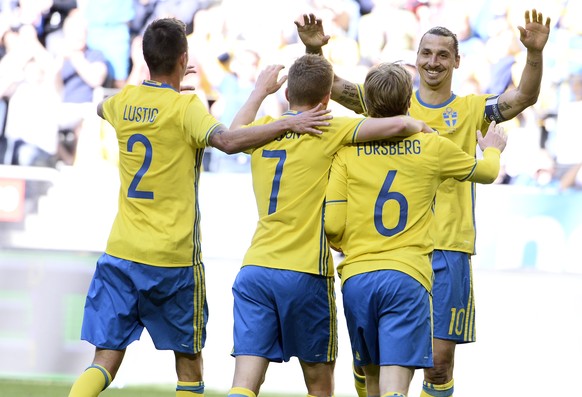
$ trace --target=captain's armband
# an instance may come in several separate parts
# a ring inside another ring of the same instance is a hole
[[[493,121],[500,123],[506,120],[502,115],[499,106],[499,95],[495,95],[487,98],[485,105],[485,110],[484,114],[485,118],[489,123]]]

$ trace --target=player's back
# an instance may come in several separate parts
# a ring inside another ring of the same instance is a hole
[[[271,142],[252,152],[251,164],[254,190],[259,216],[259,220],[251,245],[244,258],[243,265],[253,265],[298,271],[329,276],[333,275],[333,264],[323,226],[323,212],[325,196],[333,156],[340,147],[354,139],[360,124],[364,119],[357,118],[335,117],[322,135],[316,136],[288,132]],[[263,124],[273,120],[267,117],[256,121],[255,124]],[[292,116],[294,112],[289,112],[284,116]]]
[[[433,201],[437,190],[442,181],[449,177],[466,178],[473,172],[476,161],[462,151],[451,142],[435,134],[424,134],[420,133],[404,139],[353,144],[340,150],[335,159],[327,199],[329,203],[342,197],[347,198],[345,229],[341,244],[346,259],[337,267],[344,280],[355,274],[382,269],[389,267],[410,274],[430,290],[432,271],[430,260],[433,244],[429,232],[433,216]],[[337,181],[343,192],[336,193],[335,188]]]
[[[119,207],[108,242],[106,252],[111,255],[138,262],[159,266],[186,266],[200,262],[199,219],[197,199],[197,187],[203,152],[208,134],[219,123],[210,116],[196,96],[180,94],[168,86],[153,82],[147,82],[139,86],[129,86],[103,103],[104,116],[115,128],[119,146],[119,168],[121,184],[119,198]]]

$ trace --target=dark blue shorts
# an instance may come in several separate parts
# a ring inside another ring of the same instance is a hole
[[[403,272],[392,270],[380,270],[352,276],[344,282],[342,289],[344,310],[351,343],[354,362],[357,367],[372,364],[383,366],[394,365],[418,368],[433,367],[431,308],[430,294],[418,281]]]
[[[145,326],[157,350],[170,350],[192,354],[201,351],[205,343],[208,312],[206,299],[204,265],[172,268],[152,266],[121,259],[103,253],[98,261],[86,300],[81,337],[99,348],[117,350],[122,350],[134,341],[139,339]]]
[[[234,343],[233,356],[244,355],[259,356],[275,362],[287,361],[294,356],[305,362],[329,362],[335,360],[337,355],[337,316],[333,277],[325,277],[299,272],[254,266],[243,266],[237,276],[232,289],[234,297]]]
[[[433,254],[432,263],[434,273],[433,298],[434,338],[449,340],[459,343],[475,342],[475,302],[474,302],[471,258],[469,254],[461,252],[435,250]]]

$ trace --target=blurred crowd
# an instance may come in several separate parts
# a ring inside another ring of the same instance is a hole
[[[524,26],[524,11],[533,8],[552,18],[550,38],[544,53],[544,76],[539,102],[505,125],[510,137],[503,157],[503,170],[498,183],[561,189],[582,187],[581,163],[582,127],[578,127],[576,114],[582,114],[582,25],[575,21],[582,13],[582,0],[473,0],[244,0],[0,0],[0,164],[55,167],[88,163],[97,159],[115,162],[117,149],[112,131],[96,114],[94,104],[127,84],[139,84],[148,77],[141,51],[141,35],[149,22],[160,17],[174,16],[186,23],[190,41],[190,58],[198,73],[186,76],[184,84],[196,87],[195,92],[221,122],[228,125],[253,88],[256,76],[265,65],[276,63],[287,65],[304,53],[293,22],[303,14],[311,12],[322,19],[326,33],[332,36],[323,53],[332,63],[338,75],[355,82],[362,82],[369,67],[380,62],[402,62],[414,70],[416,48],[422,34],[432,26],[445,26],[457,34],[461,56],[460,68],[455,71],[453,90],[456,94],[500,93],[519,82],[525,59],[525,50],[519,41],[518,25]],[[210,148],[206,153],[204,167],[208,172],[250,172],[249,158],[246,154],[228,155]],[[259,114],[278,115],[287,109],[283,89],[265,102]],[[334,114],[352,114],[346,109],[333,103]]]

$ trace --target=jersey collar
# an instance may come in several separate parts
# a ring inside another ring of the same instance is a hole
[[[440,108],[445,106],[451,103],[457,96],[453,93],[451,93],[451,96],[444,102],[443,103],[434,105],[423,102],[420,96],[419,90],[418,89],[415,93],[416,98],[419,103],[423,106],[429,108]]]
[[[176,91],[172,86],[166,83],[163,83],[151,80],[143,80],[142,85],[150,87],[159,88],[168,88],[173,90]]]

